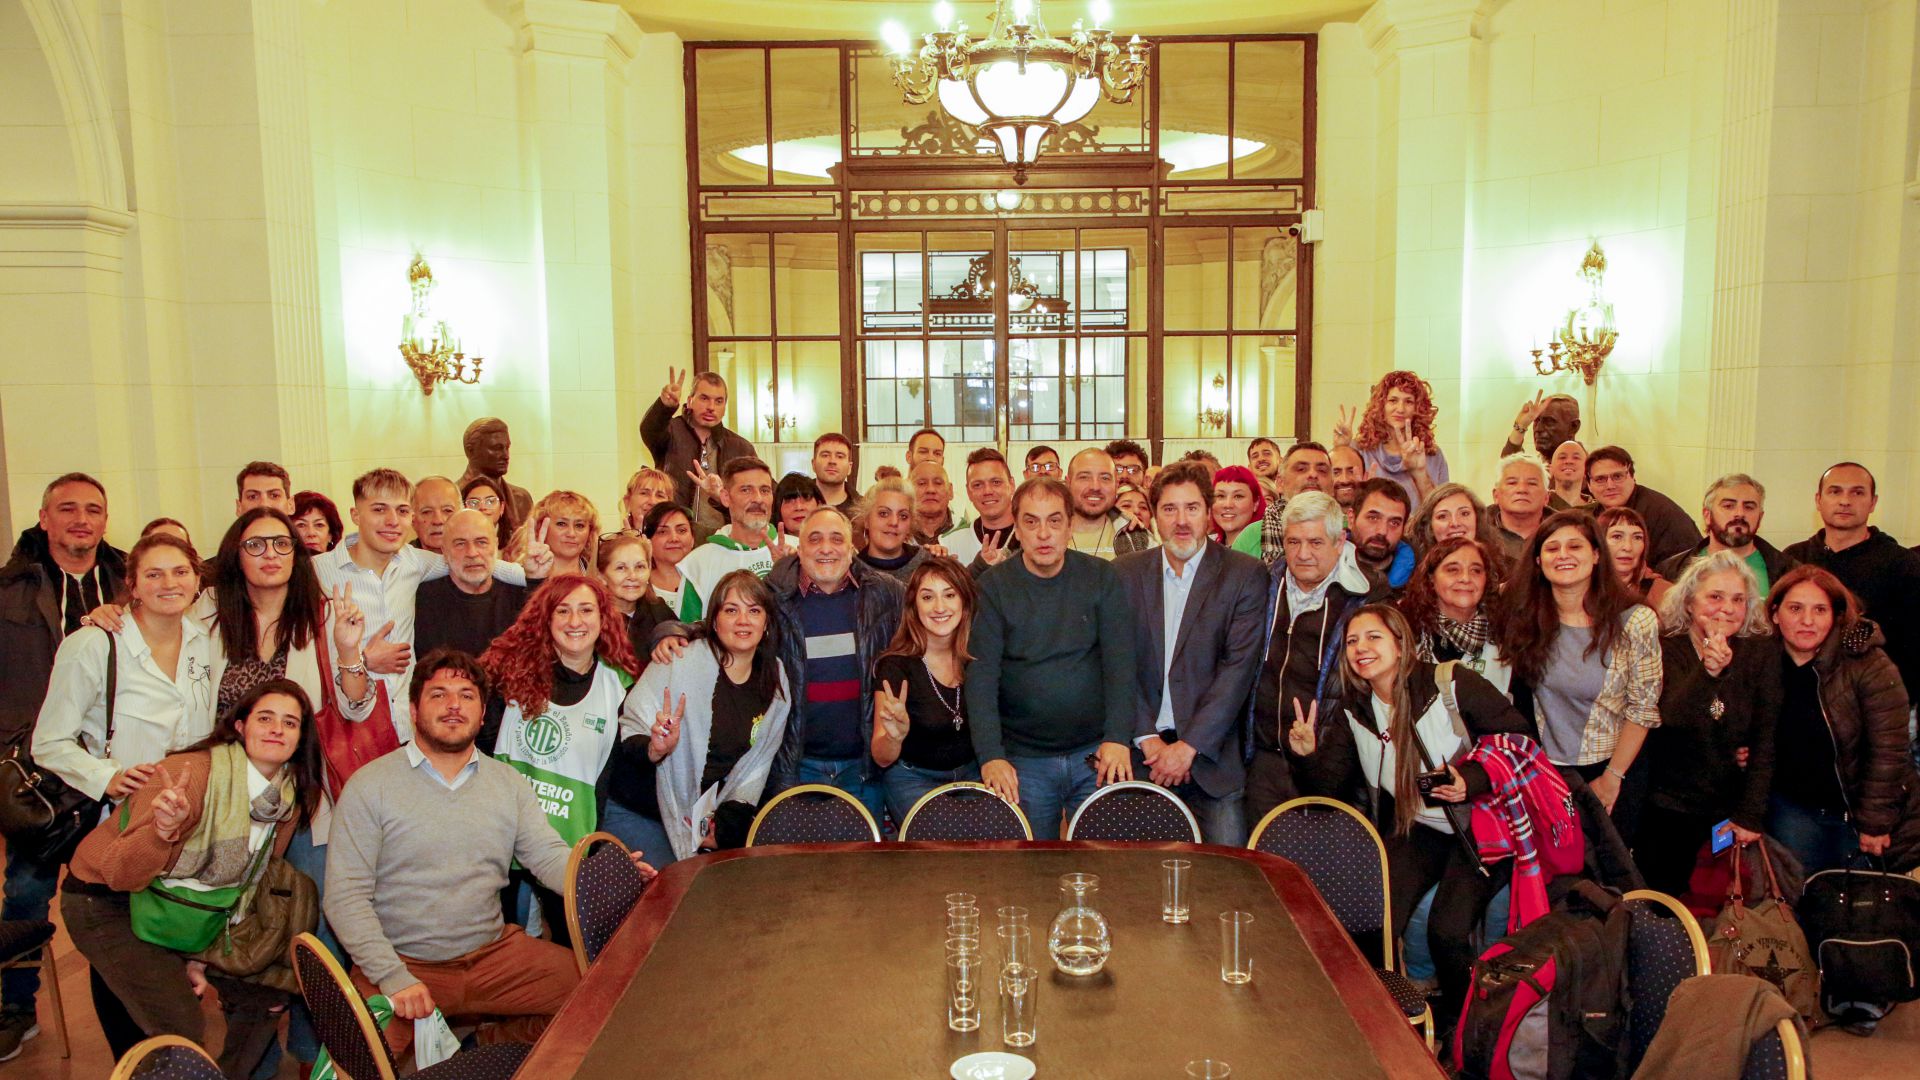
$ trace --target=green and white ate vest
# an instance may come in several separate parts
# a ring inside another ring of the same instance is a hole
[[[516,701],[507,704],[493,754],[529,778],[540,805],[558,834],[571,846],[597,829],[596,784],[619,738],[618,723],[621,707],[633,679],[614,667],[600,661],[587,695],[574,705],[562,707],[550,703],[545,711],[528,721]]]

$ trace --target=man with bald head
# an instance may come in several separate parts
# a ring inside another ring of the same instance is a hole
[[[441,552],[448,564],[449,576],[421,583],[416,594],[415,652],[424,655],[444,646],[477,656],[517,618],[528,594],[526,587],[495,580],[494,567],[497,556],[494,522],[478,510],[461,509],[449,515],[441,533]]]
[[[1562,443],[1575,437],[1581,426],[1578,402],[1573,396],[1564,394],[1547,395],[1538,391],[1535,397],[1521,406],[1500,455],[1504,459],[1523,450],[1522,441],[1528,429],[1532,430],[1535,450],[1542,461],[1548,461]]]
[[[1088,448],[1074,455],[1068,466],[1068,488],[1072,499],[1069,548],[1110,561],[1117,555],[1147,549],[1153,543],[1147,531],[1136,528],[1131,518],[1117,508],[1117,473],[1112,457],[1102,448]]]
[[[506,489],[513,522],[525,522],[530,514],[532,505],[531,495],[526,489],[507,482],[505,477],[510,461],[511,440],[506,423],[499,418],[485,417],[471,422],[463,436],[463,450],[468,460],[468,467],[458,481],[459,488],[478,476],[484,476]]]
[[[413,510],[412,523],[416,535],[415,546],[431,551],[442,552],[444,531],[450,518],[461,506],[459,488],[448,478],[436,475],[420,479],[414,486],[411,501]]]
[[[914,494],[912,532],[913,541],[923,546],[939,544],[944,534],[969,523],[964,516],[957,522],[952,512],[952,487],[946,473],[943,460],[923,455],[910,469],[908,480]],[[935,445],[931,439],[923,440],[922,446]]]

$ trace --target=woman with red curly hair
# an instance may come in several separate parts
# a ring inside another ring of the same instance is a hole
[[[618,719],[637,665],[613,597],[603,582],[580,573],[557,573],[530,596],[515,622],[496,638],[479,660],[495,687],[479,743],[529,778],[553,828],[571,845],[597,829],[601,820],[600,783],[618,739]],[[557,898],[541,890],[542,905],[550,920],[560,910]],[[564,914],[553,927],[564,935]]]
[[[1416,510],[1434,487],[1449,482],[1448,465],[1433,433],[1437,411],[1429,384],[1413,371],[1397,370],[1386,373],[1372,389],[1366,408],[1358,416],[1359,430],[1354,431],[1355,414],[1344,407],[1334,429],[1335,445],[1353,446],[1367,463],[1369,476],[1389,478],[1404,487]]]

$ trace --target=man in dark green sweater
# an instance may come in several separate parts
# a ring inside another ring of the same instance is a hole
[[[1099,785],[1132,778],[1130,751],[1133,619],[1121,582],[1109,562],[1069,549],[1071,498],[1065,485],[1050,476],[1038,476],[1023,483],[1013,495],[1019,555],[987,570],[979,579],[980,605],[969,640],[968,715],[984,783],[1022,807],[1038,839],[1058,839],[1063,816],[1072,813]]]

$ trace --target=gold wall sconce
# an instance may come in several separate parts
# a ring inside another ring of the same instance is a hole
[[[420,384],[424,394],[431,395],[435,386],[443,382],[470,385],[479,382],[483,358],[478,356],[467,358],[459,339],[445,321],[432,315],[430,295],[435,283],[429,266],[422,254],[416,253],[407,269],[411,295],[411,309],[403,319],[403,333],[399,348],[404,360]],[[469,358],[472,366],[467,370]]]

